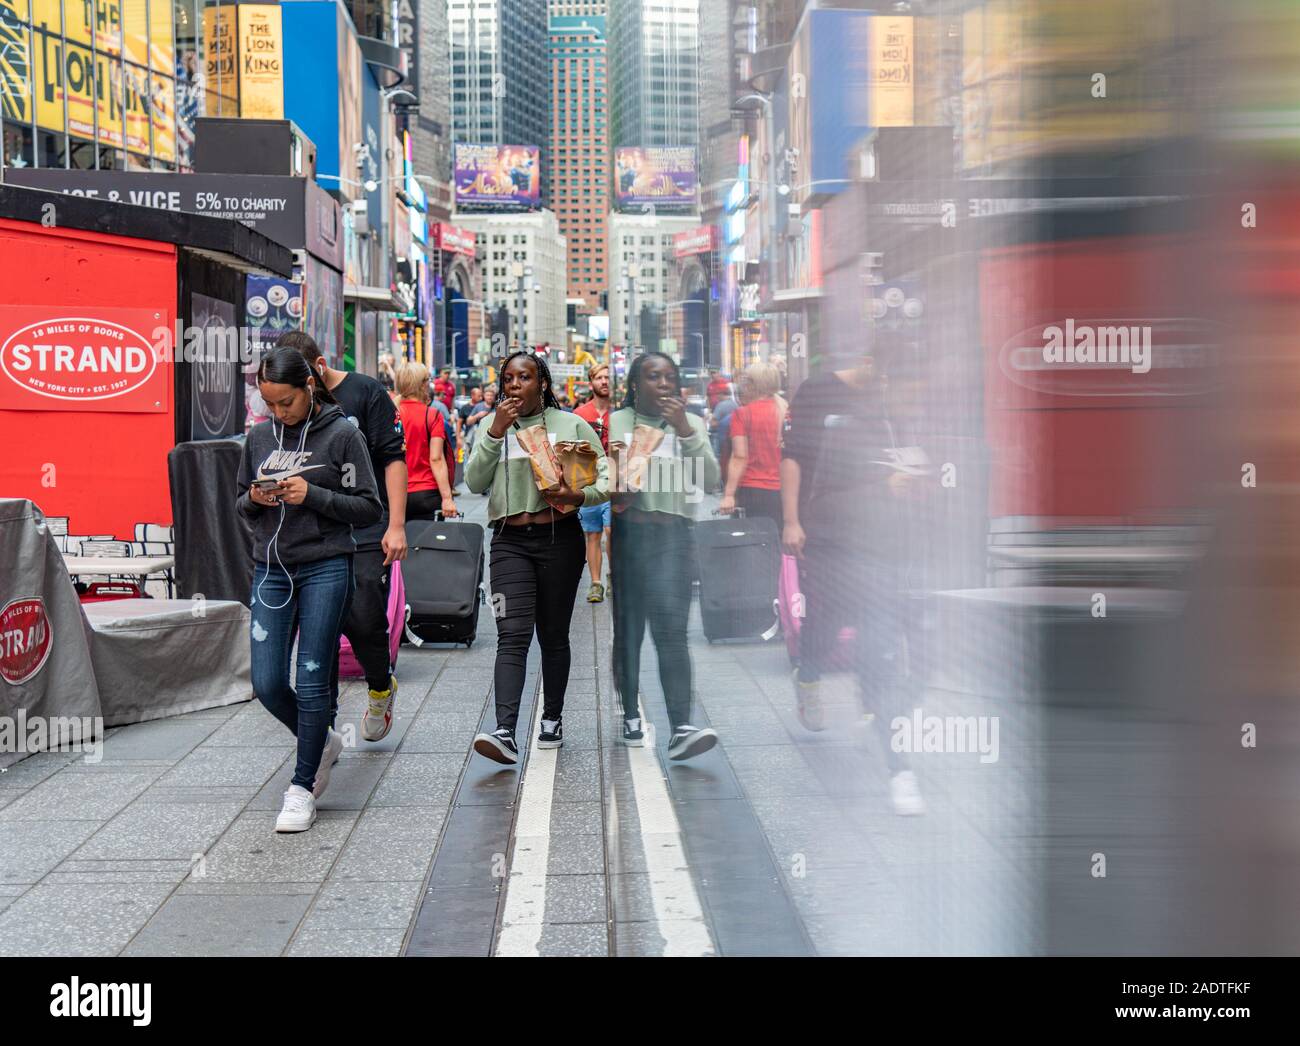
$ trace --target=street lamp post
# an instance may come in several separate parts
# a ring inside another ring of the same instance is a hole
[[[456,348],[456,338],[465,336],[459,331],[451,331],[451,363],[454,368],[456,365],[456,358],[455,354]]]
[[[515,261],[512,265],[512,274],[516,280],[517,334],[517,344],[520,349],[524,348],[523,335],[523,319],[526,281],[533,275],[532,268],[519,261]]]
[[[628,282],[628,301],[629,319],[628,326],[632,351],[639,345],[639,325],[635,302],[636,288],[636,282],[640,274],[639,265],[634,262],[623,268],[623,274]]]

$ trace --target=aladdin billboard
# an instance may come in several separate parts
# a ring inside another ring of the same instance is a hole
[[[540,174],[539,147],[531,145],[492,145],[456,144],[454,148],[454,164],[455,202],[457,207],[469,210],[536,210],[540,205]]]
[[[614,191],[616,207],[623,212],[660,213],[688,213],[696,210],[698,185],[696,154],[694,147],[620,147],[615,149],[614,170]]]

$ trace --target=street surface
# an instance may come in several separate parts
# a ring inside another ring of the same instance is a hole
[[[824,734],[806,733],[796,721],[788,662],[781,640],[708,645],[693,608],[692,638],[698,722],[718,729],[721,745],[689,763],[668,763],[664,749],[667,725],[651,649],[643,659],[642,704],[657,736],[655,747],[628,749],[618,743],[620,712],[611,682],[611,604],[587,605],[583,581],[572,627],[573,664],[561,751],[533,751],[540,680],[534,648],[520,721],[522,770],[505,769],[469,753],[475,731],[492,728],[493,617],[485,605],[474,648],[401,648],[395,726],[380,744],[359,740],[365,684],[349,680],[341,696],[340,727],[358,738],[336,767],[314,828],[299,835],[276,835],[272,827],[294,765],[291,737],[256,701],[110,730],[100,764],[86,764],[79,754],[40,754],[10,765],[0,776],[0,955],[795,955],[1009,953],[1031,947],[1033,913],[1022,901],[1034,868],[1006,846],[1029,790],[1019,776],[1016,739],[1003,734],[999,764],[982,766],[976,754],[915,757],[928,815],[903,819],[892,813],[881,747],[888,735],[847,712]],[[462,497],[468,518],[483,522],[486,498]],[[943,713],[943,696],[928,692],[925,711]]]

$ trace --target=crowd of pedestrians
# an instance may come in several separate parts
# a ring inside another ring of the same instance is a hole
[[[614,683],[622,706],[622,743],[645,744],[641,658],[648,630],[670,729],[668,759],[693,759],[718,743],[716,731],[697,725],[688,626],[698,567],[695,534],[700,489],[721,494],[717,512],[773,521],[783,552],[797,563],[804,619],[793,692],[802,727],[815,733],[829,727],[822,682],[846,626],[856,637],[852,662],[865,718],[888,717],[904,703],[910,686],[904,580],[899,573],[902,507],[916,489],[923,452],[898,447],[888,410],[887,383],[869,356],[807,378],[787,400],[784,371],[769,363],[752,363],[737,379],[715,371],[701,397],[666,353],[646,352],[633,359],[621,382],[608,364],[593,364],[577,406],[555,382],[544,357],[522,350],[504,360],[491,381],[469,388],[459,402],[453,371],[433,377],[422,362],[380,360],[380,380],[331,368],[310,336],[291,331],[262,362],[257,381],[273,420],[252,429],[243,449],[238,507],[254,531],[253,670],[256,696],[298,739],[298,763],[276,831],[307,830],[343,744],[337,731],[338,641],[347,636],[369,687],[362,738],[379,741],[391,727],[398,685],[391,663],[387,607],[391,565],[407,556],[406,521],[457,517],[458,465],[471,492],[488,496],[488,575],[498,639],[493,672],[496,728],[472,739],[475,753],[508,766],[519,762],[518,723],[529,647],[539,642],[544,697],[537,747],[560,748],[571,660],[570,628],[584,569],[589,603],[612,602]],[[578,481],[561,471],[557,482],[539,486],[535,461],[541,441],[582,452],[591,466]],[[924,812],[917,778],[887,744],[894,808],[905,815]]]

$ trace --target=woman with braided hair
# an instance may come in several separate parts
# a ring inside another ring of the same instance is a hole
[[[576,595],[585,564],[585,543],[576,510],[580,506],[597,505],[609,499],[607,463],[599,438],[585,420],[559,407],[546,361],[534,354],[522,350],[509,356],[500,370],[495,410],[479,423],[479,433],[465,471],[466,483],[475,494],[490,489],[488,516],[493,535],[490,557],[490,583],[498,636],[494,676],[497,730],[476,736],[473,750],[507,766],[519,762],[515,735],[529,646],[535,631],[541,648],[544,702],[538,748],[559,748],[563,742],[561,719],[570,666],[569,630]],[[546,493],[538,490],[527,451],[518,439],[519,431],[541,426],[551,441],[584,441],[597,453],[597,482],[578,491],[563,485]]]

